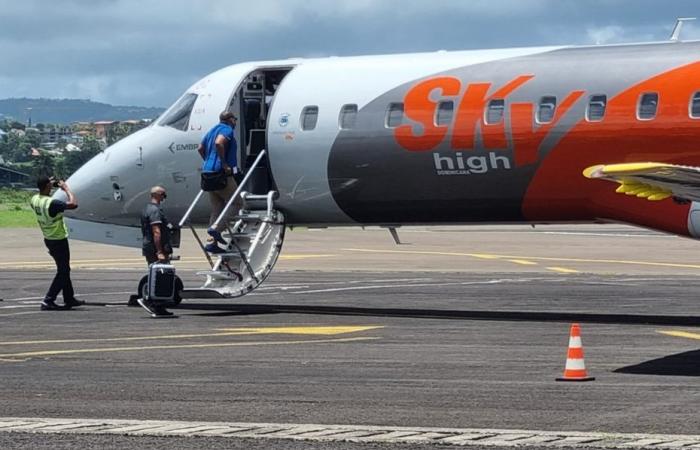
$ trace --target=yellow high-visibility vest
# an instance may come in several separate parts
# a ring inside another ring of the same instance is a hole
[[[36,215],[37,221],[46,240],[60,240],[68,237],[68,231],[64,221],[62,213],[58,213],[54,218],[49,215],[49,207],[54,198],[40,194],[36,194],[31,198],[30,203]]]

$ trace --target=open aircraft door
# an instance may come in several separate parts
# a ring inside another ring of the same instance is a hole
[[[240,173],[235,176],[239,188],[214,224],[225,224],[224,240],[221,253],[206,252],[202,241],[192,229],[210,264],[211,269],[197,273],[206,277],[204,284],[198,289],[185,289],[182,293],[182,298],[239,297],[252,291],[262,283],[272,270],[281,251],[285,229],[285,217],[274,205],[279,196],[270,167],[269,151],[266,147],[268,127],[268,114],[281,81],[291,69],[290,67],[256,68],[244,78],[230,100],[228,110],[234,112],[239,118],[236,135]],[[181,227],[187,223],[188,214],[180,222]],[[193,205],[204,195],[209,193],[200,192]],[[240,210],[238,204],[244,205]]]

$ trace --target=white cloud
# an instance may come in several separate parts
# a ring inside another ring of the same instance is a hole
[[[64,0],[55,3],[44,0],[0,0],[0,98],[11,96],[70,96],[116,103],[141,103],[145,105],[166,105],[197,78],[221,67],[241,61],[275,59],[299,56],[352,55],[516,46],[632,42],[667,39],[675,16],[689,15],[697,6],[693,0],[678,0],[666,3],[650,0],[355,0],[348,1],[312,0]],[[699,24],[686,24],[682,37],[686,39],[700,38]]]
[[[648,42],[660,39],[652,33],[632,27],[625,27],[618,25],[609,25],[600,27],[590,27],[586,29],[586,35],[588,39],[588,43],[597,44],[611,44],[618,43],[641,42]]]

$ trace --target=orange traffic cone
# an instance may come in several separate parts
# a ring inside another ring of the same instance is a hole
[[[563,376],[555,380],[558,381],[592,381],[596,379],[593,377],[589,377],[585,368],[584,355],[582,344],[580,326],[579,324],[572,324],[571,328],[567,360]]]

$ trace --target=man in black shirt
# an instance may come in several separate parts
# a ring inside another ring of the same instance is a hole
[[[169,229],[168,227],[169,223],[161,207],[161,202],[167,198],[165,188],[158,186],[154,186],[151,190],[150,194],[151,200],[147,203],[142,212],[141,219],[141,225],[143,238],[142,245],[142,253],[149,265],[155,262],[167,262],[172,252]]]
[[[143,238],[142,243],[142,253],[146,260],[149,266],[156,262],[165,263],[169,262],[172,251],[172,247],[170,241],[170,235],[169,224],[161,207],[162,201],[166,199],[167,195],[164,187],[160,186],[153,186],[150,192],[150,202],[144,207],[141,217],[141,226]],[[173,313],[167,311],[165,307],[160,303],[149,299],[139,298],[137,302],[154,317],[173,317]]]

